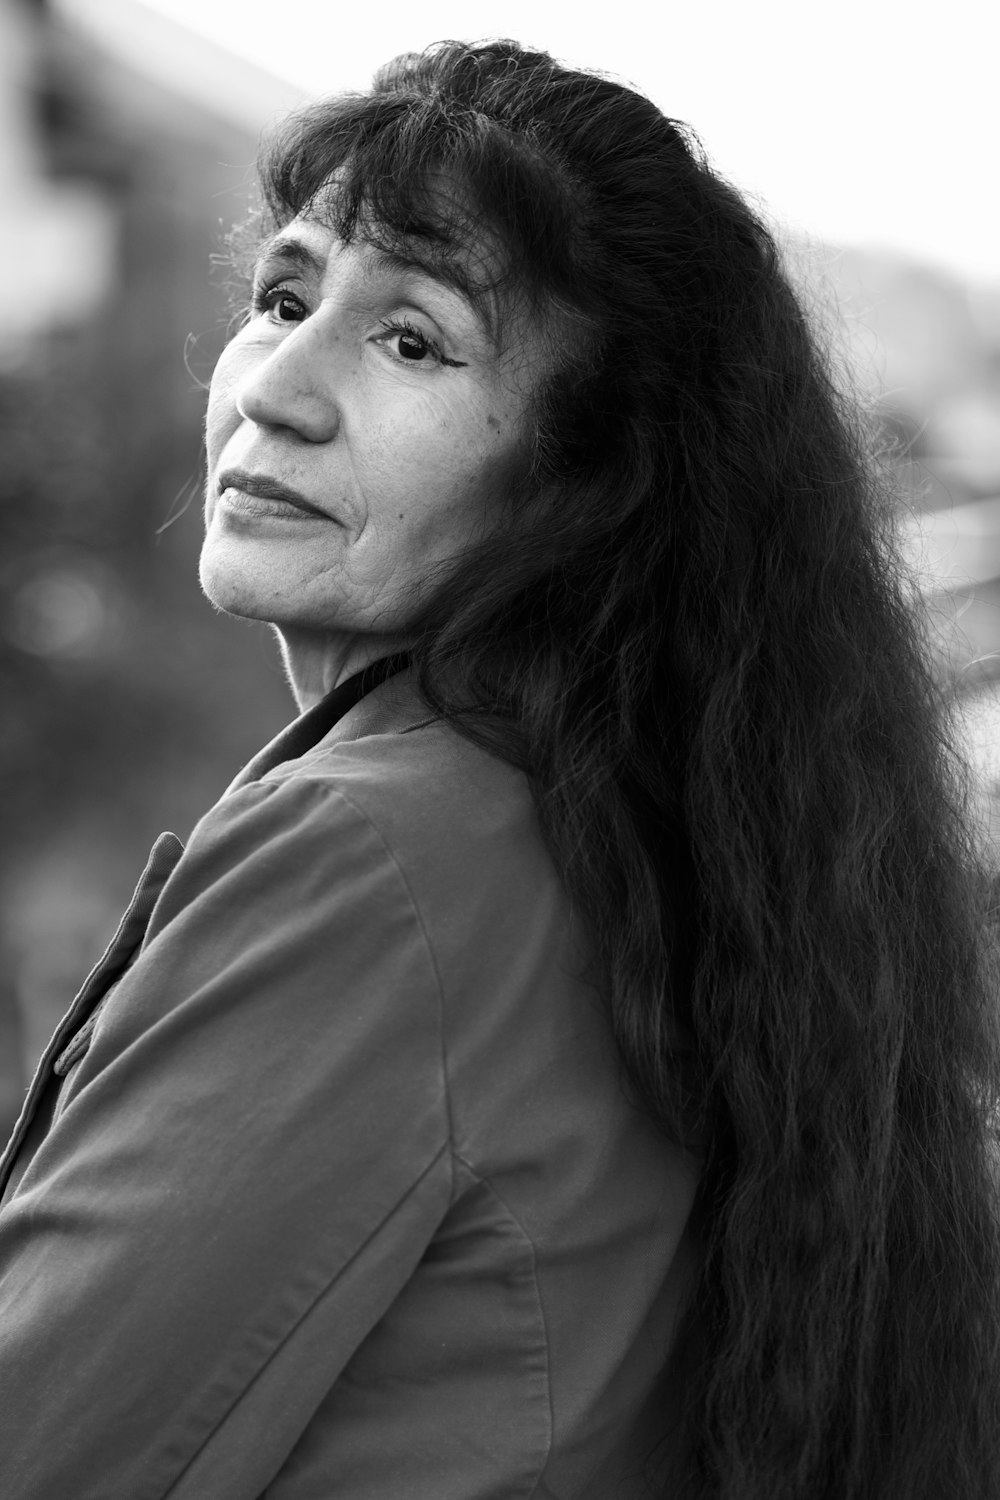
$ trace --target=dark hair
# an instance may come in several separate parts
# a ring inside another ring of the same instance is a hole
[[[984,865],[963,811],[960,764],[889,549],[887,493],[786,279],[772,237],[741,197],[711,170],[692,135],[633,91],[507,43],[444,44],[387,65],[368,94],[319,103],[291,121],[263,165],[268,213],[279,224],[305,209],[326,216],[340,234],[417,247],[501,317],[519,300],[551,331],[558,358],[538,401],[531,484],[493,535],[460,562],[423,614],[414,646],[425,696],[438,714],[528,770],[546,834],[565,881],[591,921],[624,1067],[638,1098],[674,1137],[702,1134],[707,1154],[697,1217],[705,1249],[685,1373],[690,1494],[725,1500],[985,1500],[1000,1493],[1000,1259],[989,1127],[1000,1089]],[[501,272],[474,276],[468,251],[484,241],[500,248]]]

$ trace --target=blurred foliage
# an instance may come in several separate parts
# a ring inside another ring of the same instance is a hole
[[[0,672],[4,693],[0,753],[0,1126],[10,1119],[25,1073],[113,929],[157,833],[170,826],[183,837],[248,757],[292,715],[293,708],[268,630],[216,615],[198,589],[203,384],[224,341],[229,308],[211,266],[229,218],[241,212],[256,142],[229,124],[180,105],[50,23],[38,36],[37,69],[29,97],[49,179],[85,180],[106,202],[115,229],[108,294],[83,323],[41,328],[28,347],[5,351],[0,373]]]

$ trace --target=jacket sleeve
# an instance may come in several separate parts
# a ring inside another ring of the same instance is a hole
[[[157,904],[142,953],[105,1004],[88,1051],[69,1077],[58,1117],[0,1217],[0,1493],[24,1500],[255,1500],[272,1479],[337,1375],[409,1277],[449,1206],[452,1183],[435,967],[405,880],[372,823],[328,783],[294,781],[256,784],[230,795],[200,824]]]

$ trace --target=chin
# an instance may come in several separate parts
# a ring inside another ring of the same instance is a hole
[[[202,549],[199,567],[199,581],[206,598],[221,612],[238,617],[261,620],[269,619],[265,605],[266,591],[262,589],[252,570],[247,568],[244,559],[241,565],[225,555],[226,549],[206,542]]]

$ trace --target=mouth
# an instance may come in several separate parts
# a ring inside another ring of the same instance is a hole
[[[217,483],[218,497],[225,496],[228,505],[249,514],[262,515],[287,515],[289,510],[325,520],[331,520],[329,515],[294,489],[266,475],[254,474],[238,469],[227,469],[220,474]]]

